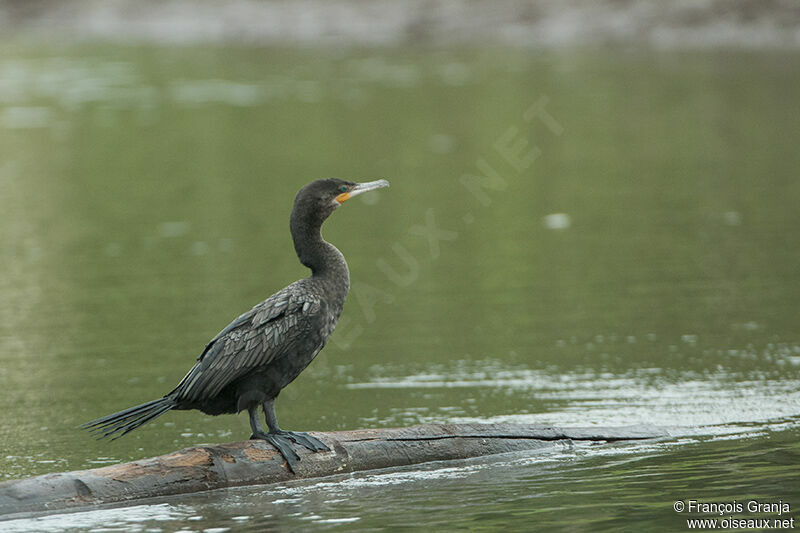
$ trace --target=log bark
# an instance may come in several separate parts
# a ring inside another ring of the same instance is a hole
[[[313,434],[330,447],[331,451],[312,453],[301,447],[296,448],[301,458],[295,473],[291,472],[278,452],[268,443],[258,440],[192,447],[161,456],[88,470],[52,474],[0,483],[0,515],[41,512],[197,492],[228,487],[267,484],[302,478],[320,477],[367,470],[411,465],[434,461],[455,460],[518,451],[543,449],[578,441],[605,442],[659,438],[668,435],[664,430],[643,426],[616,428],[560,428],[506,424],[461,424],[457,425],[422,425],[405,428],[371,429]]]

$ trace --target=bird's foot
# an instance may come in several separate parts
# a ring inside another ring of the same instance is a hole
[[[304,432],[297,432],[283,431],[279,433],[284,435],[294,442],[308,449],[313,452],[326,451],[330,451],[330,448],[318,439]]]
[[[289,468],[294,474],[296,464],[300,461],[300,457],[295,450],[293,444],[298,444],[314,452],[323,451],[330,451],[330,448],[316,438],[304,432],[281,431],[275,432],[257,432],[251,435],[251,440],[256,439],[260,439],[265,440],[274,446],[281,454],[287,462]]]

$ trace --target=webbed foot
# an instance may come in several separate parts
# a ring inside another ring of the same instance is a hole
[[[295,472],[295,467],[300,460],[300,457],[295,450],[293,444],[298,444],[314,452],[323,451],[330,451],[330,448],[316,438],[304,432],[281,431],[275,432],[271,432],[267,433],[260,431],[253,433],[250,438],[251,440],[258,439],[265,440],[274,446],[281,454],[287,462],[290,471]]]

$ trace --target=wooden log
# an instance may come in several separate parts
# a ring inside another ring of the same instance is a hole
[[[313,434],[330,447],[331,451],[313,453],[301,447],[295,447],[302,459],[292,474],[281,455],[267,442],[258,440],[191,447],[162,456],[88,470],[51,474],[0,483],[0,515],[38,512],[197,492],[228,487],[274,483],[293,479],[317,477],[438,461],[462,459],[511,452],[547,448],[576,441],[594,441],[603,442],[657,438],[668,435],[665,431],[645,426],[617,428],[560,428],[507,424],[461,424],[457,425],[423,425],[404,428],[358,430]]]

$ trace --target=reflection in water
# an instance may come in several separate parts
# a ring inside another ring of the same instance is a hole
[[[266,49],[103,47],[77,46],[58,49],[3,48],[0,56],[0,302],[1,474],[8,479],[152,456],[190,445],[247,438],[247,419],[177,412],[115,443],[90,442],[74,425],[160,395],[177,382],[208,340],[240,312],[299,276],[286,224],[294,193],[313,177],[390,178],[394,192],[357,206],[357,216],[333,219],[325,233],[349,257],[354,286],[333,341],[306,372],[280,395],[279,414],[292,429],[321,431],[432,422],[505,421],[568,426],[650,424],[670,427],[672,438],[646,444],[573,448],[538,454],[196,495],[135,507],[4,522],[2,530],[170,529],[375,529],[391,524],[495,530],[534,523],[540,528],[682,528],[670,504],[680,497],[797,499],[800,339],[797,335],[800,182],[796,181],[798,114],[786,108],[800,92],[800,65],[793,55],[700,54],[528,53],[523,51],[311,52]],[[552,121],[526,120],[524,113],[544,101]],[[529,159],[508,156],[522,140]]]

